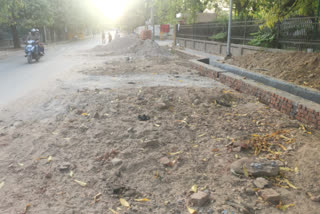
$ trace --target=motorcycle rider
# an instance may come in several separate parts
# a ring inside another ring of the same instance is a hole
[[[40,45],[40,33],[38,29],[33,28],[29,33],[27,38],[27,42],[28,40],[32,40],[35,41],[36,45],[36,50],[37,52],[40,51],[40,54],[43,55],[44,55],[44,47],[41,43]]]

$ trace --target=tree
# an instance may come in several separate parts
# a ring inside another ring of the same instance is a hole
[[[0,0],[0,23],[6,24],[10,27],[13,39],[14,48],[20,48],[20,43],[19,36],[17,30],[17,26],[20,19],[21,13],[21,9],[22,9],[24,5],[22,0]]]

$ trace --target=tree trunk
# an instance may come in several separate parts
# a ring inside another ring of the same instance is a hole
[[[16,25],[12,25],[10,26],[13,40],[14,48],[21,48],[19,36],[17,30]]]

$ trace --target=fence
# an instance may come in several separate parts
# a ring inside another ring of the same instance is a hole
[[[263,32],[268,33],[274,33],[275,38],[269,46],[272,47],[287,49],[296,49],[303,50],[301,49],[311,48],[320,50],[320,38],[319,25],[316,17],[300,17],[298,18],[290,18],[276,24],[272,32],[269,28],[264,28]],[[177,33],[177,37],[198,40],[210,40],[211,36],[223,33],[226,35],[228,26],[227,20],[222,22],[217,22],[201,23],[186,25],[181,25]],[[254,35],[251,34],[261,31],[260,26],[264,23],[259,20],[245,20],[243,21],[233,21],[231,29],[232,29],[232,33],[231,42],[237,44],[248,44],[250,40],[254,39]],[[227,38],[222,38],[222,40]]]

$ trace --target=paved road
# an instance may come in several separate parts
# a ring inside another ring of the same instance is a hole
[[[24,55],[23,51],[11,54],[7,57],[0,59],[0,107],[5,105],[12,101],[13,101],[36,89],[40,89],[52,76],[60,72],[66,71],[76,64],[78,62],[67,55],[78,51],[88,49],[94,47],[98,42],[98,38],[94,39],[89,39],[68,43],[48,46],[46,52],[46,56],[40,59],[40,62],[31,64],[27,64],[27,61]]]

